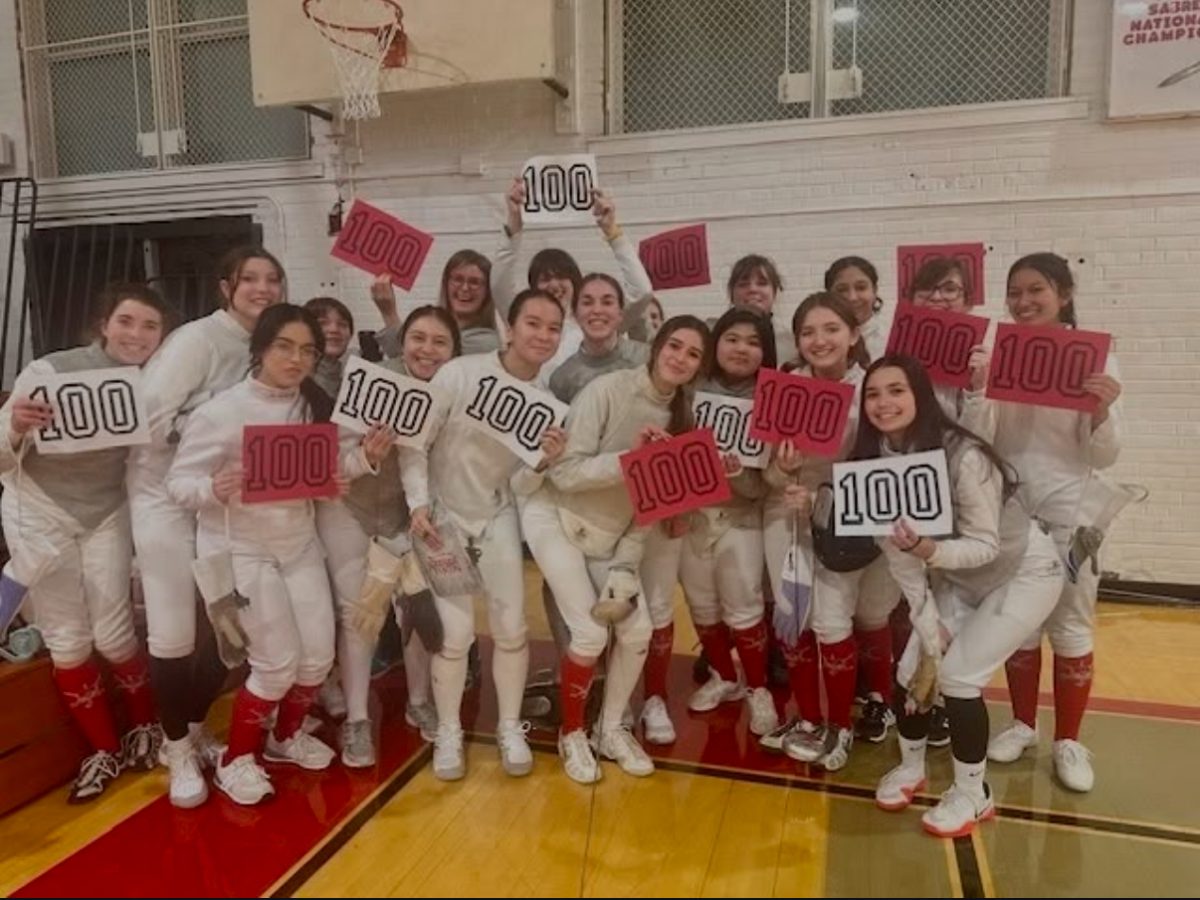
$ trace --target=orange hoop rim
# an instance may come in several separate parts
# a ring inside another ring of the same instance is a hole
[[[372,34],[378,33],[380,27],[385,27],[386,23],[380,26],[369,26],[349,25],[332,22],[314,13],[310,8],[314,0],[302,0],[302,12],[311,20],[319,25],[337,31]],[[376,1],[394,9],[398,33],[403,33],[403,8],[397,0],[376,0]]]
[[[394,11],[395,32],[380,61],[381,68],[404,68],[407,64],[407,38],[403,23],[404,14],[401,4],[395,0],[377,0]],[[309,20],[322,29],[327,29],[331,32],[341,32],[355,34],[366,34],[378,36],[381,28],[386,28],[388,23],[374,26],[365,26],[341,24],[331,21],[313,12],[310,7],[315,0],[302,0],[302,11]],[[366,58],[374,58],[369,54],[347,42],[339,39],[332,34],[322,31],[322,35],[328,42]]]

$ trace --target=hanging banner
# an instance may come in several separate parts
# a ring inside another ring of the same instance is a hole
[[[1109,118],[1162,117],[1200,114],[1200,9],[1194,0],[1169,0],[1165,2],[1130,2],[1126,0],[1112,0],[1111,36],[1109,59],[1108,114]]]
[[[1022,326],[1011,324],[999,324],[990,367],[986,396],[996,400],[1094,412],[1099,402],[1096,396],[1083,390],[1082,383],[1087,376],[1104,372],[1111,341],[1109,334],[1072,329]]]
[[[732,492],[710,429],[693,430],[666,441],[656,441],[621,455],[620,460],[626,487],[633,505],[636,525],[643,526],[730,499]]]
[[[593,194],[597,184],[597,169],[595,156],[589,153],[557,156],[535,156],[526,161],[522,167],[521,176],[525,189],[525,201],[522,213],[523,222],[528,225],[562,225],[589,224],[594,221],[592,210],[594,201]]]
[[[985,299],[984,257],[986,252],[984,243],[947,243],[943,244],[903,245],[897,247],[897,298],[902,301],[912,300],[912,283],[922,265],[933,258],[944,257],[958,261],[966,270],[968,276],[964,279],[970,306],[981,305]]]
[[[890,535],[894,524],[901,518],[905,519],[916,533],[923,536],[944,536],[953,533],[953,512],[950,481],[944,449],[913,454],[851,462],[841,462],[833,464],[834,508],[834,533],[841,537]]]
[[[570,406],[559,401],[549,393],[530,384],[508,376],[488,374],[475,383],[471,401],[463,411],[466,423],[483,432],[516,455],[529,466],[536,467],[542,460],[541,440],[547,428],[555,425],[562,426]]]
[[[347,361],[331,421],[365,435],[373,424],[387,424],[395,433],[397,446],[424,447],[433,420],[437,404],[436,390],[428,383],[406,376],[353,355]]]
[[[663,232],[645,239],[639,243],[638,254],[655,290],[662,290],[711,284],[706,224],[698,224]]]
[[[764,368],[759,371],[753,404],[750,437],[776,444],[789,439],[802,452],[828,457],[836,456],[840,451],[856,391],[853,385],[780,372]]]
[[[145,404],[141,392],[140,369],[134,366],[45,375],[40,377],[29,393],[30,399],[49,404],[53,410],[53,422],[34,433],[35,446],[40,454],[65,454],[144,444],[150,441]]]
[[[749,432],[753,411],[753,400],[703,392],[695,394],[693,405],[696,428],[707,428],[712,430],[719,454],[735,453],[745,468],[764,469],[770,461],[770,448],[761,441],[751,437]]]
[[[433,243],[432,236],[361,200],[355,200],[331,251],[334,257],[373,275],[389,274],[394,284],[407,291],[411,291]]]
[[[248,425],[243,428],[243,481],[241,500],[247,504],[330,497],[337,496],[338,449],[337,428],[332,422],[319,424]]]
[[[934,383],[965,389],[970,385],[969,359],[973,348],[983,344],[989,325],[987,318],[928,307],[919,307],[910,302],[901,302],[897,306],[887,346],[887,353],[902,353],[913,357],[922,363]]]

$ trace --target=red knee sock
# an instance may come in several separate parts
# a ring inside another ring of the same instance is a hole
[[[766,659],[768,635],[765,623],[761,621],[749,628],[730,630],[742,664],[747,684],[752,689],[766,686]]]
[[[723,622],[718,624],[703,626],[697,625],[696,629],[711,668],[717,672],[723,680],[731,682],[736,681],[737,677],[731,654],[731,642],[728,628]]]
[[[248,754],[257,754],[261,749],[265,736],[265,728],[271,713],[277,705],[275,701],[267,700],[257,696],[243,686],[236,695],[232,709],[228,740],[228,747],[223,758],[223,764],[228,764],[238,757]]]
[[[274,733],[276,739],[281,741],[293,737],[301,727],[305,716],[311,708],[320,689],[320,685],[305,686],[293,685],[280,703]]]
[[[128,714],[130,726],[140,726],[152,724],[157,718],[153,694],[150,683],[150,675],[147,657],[139,650],[132,658],[120,663],[109,663],[117,691],[121,694]]]
[[[561,730],[564,735],[584,729],[587,699],[592,685],[596,665],[582,665],[563,655],[560,666],[560,700],[562,720]]]
[[[672,622],[664,627],[654,629],[651,636],[644,672],[644,698],[657,696],[665,700],[667,696],[667,679],[673,648],[674,627]]]
[[[892,634],[889,625],[882,628],[868,631],[864,630],[854,632],[860,650],[859,663],[865,667],[868,692],[877,693],[884,702],[890,702],[892,691]]]
[[[1089,653],[1080,657],[1061,657],[1056,654],[1054,658],[1054,689],[1056,718],[1055,731],[1055,740],[1078,740],[1082,718],[1088,702],[1094,674],[1093,654]]]
[[[1031,728],[1036,728],[1040,676],[1042,661],[1042,652],[1040,646],[1031,650],[1020,649],[1013,653],[1006,662],[1006,673],[1014,717]]]
[[[815,724],[822,722],[822,715],[820,701],[820,658],[814,633],[810,630],[806,630],[801,633],[798,643],[793,647],[783,646],[784,657],[787,663],[791,690],[800,718],[805,721]]]
[[[828,722],[838,728],[849,728],[851,723],[851,708],[853,703],[857,665],[857,645],[853,636],[832,644],[820,644],[821,664],[828,696]]]
[[[71,715],[95,751],[102,750],[117,754],[120,746],[101,673],[95,662],[90,659],[79,665],[69,668],[54,667],[54,678],[59,691],[68,706]]]

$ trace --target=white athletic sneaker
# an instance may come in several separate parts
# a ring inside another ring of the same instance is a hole
[[[806,721],[798,722],[797,727],[781,739],[781,749],[789,757],[799,762],[814,763],[822,757],[826,751],[826,727]]]
[[[181,808],[194,808],[203,803],[208,797],[208,788],[200,767],[200,761],[189,736],[175,741],[164,740],[159,761],[169,769],[169,798],[172,805]]]
[[[1055,740],[1052,750],[1054,769],[1059,781],[1070,790],[1083,793],[1090,792],[1094,785],[1094,771],[1091,763],[1092,753],[1076,740]]]
[[[730,702],[742,699],[745,695],[745,689],[744,685],[736,681],[731,682],[723,680],[718,673],[712,671],[709,680],[692,694],[688,702],[689,709],[695,712],[702,712],[711,711],[724,702]]]
[[[204,723],[189,723],[189,736],[197,756],[202,767],[215,770],[219,763],[226,749],[225,745],[219,742]]]
[[[987,757],[992,761],[1002,763],[1010,763],[1016,761],[1028,748],[1037,746],[1039,736],[1036,728],[1032,728],[1020,720],[1014,720],[1010,726],[990,740],[987,749]]]
[[[925,830],[936,837],[951,838],[967,836],[972,832],[977,822],[985,821],[994,817],[995,811],[990,789],[985,783],[983,797],[976,798],[956,785],[952,785],[944,794],[937,805],[923,814],[922,823]]]
[[[829,727],[826,731],[826,751],[820,760],[821,767],[830,772],[841,770],[846,764],[853,744],[854,731],[849,728],[837,728]]]
[[[147,725],[135,726],[125,733],[121,739],[121,749],[119,755],[121,770],[136,769],[150,771],[158,765],[161,752],[161,745],[166,738],[157,722]]]
[[[652,696],[645,701],[641,713],[641,719],[645,740],[649,743],[659,745],[667,745],[675,742],[677,735],[663,698],[658,696]]]
[[[496,735],[502,766],[508,775],[516,777],[528,775],[533,768],[533,760],[526,736],[531,727],[528,721],[507,720],[499,723]]]
[[[67,802],[73,805],[86,802],[100,796],[112,781],[117,778],[122,770],[122,764],[117,755],[104,750],[100,750],[85,758],[81,764],[79,774],[70,791]]]
[[[231,761],[228,765],[218,764],[214,778],[214,784],[234,802],[246,806],[256,805],[275,792],[267,773],[256,761],[253,754],[244,754]]]
[[[345,720],[340,729],[341,758],[343,765],[352,768],[367,768],[376,765],[376,750],[374,744],[370,719],[364,719],[355,721]]]
[[[760,749],[776,753],[783,752],[783,743],[787,736],[798,730],[802,724],[798,718],[790,718],[770,732],[761,736],[759,740]]]
[[[766,687],[759,687],[750,692],[748,699],[748,704],[750,711],[750,730],[754,735],[763,736],[771,733],[779,727],[779,720],[773,697]]]
[[[650,758],[634,737],[629,729],[622,725],[605,731],[600,735],[597,745],[598,754],[606,759],[615,760],[623,771],[631,775],[641,777],[648,776],[654,772],[654,764]]]
[[[877,806],[888,811],[898,811],[907,808],[911,803],[914,795],[925,788],[927,783],[925,770],[909,768],[902,764],[892,769],[882,777],[877,787],[875,795]]]
[[[263,753],[264,761],[293,764],[310,771],[320,771],[328,768],[332,763],[336,755],[333,749],[317,738],[299,729],[293,736],[285,740],[277,740],[273,734],[268,734]]]
[[[558,752],[563,763],[565,772],[573,781],[583,784],[589,784],[599,781],[601,777],[601,771],[585,731],[578,729],[566,735],[560,734],[558,738]]]
[[[461,779],[465,774],[465,765],[462,727],[456,722],[439,723],[434,742],[433,765],[434,774],[439,780],[450,781]]]
[[[438,718],[435,706],[431,703],[427,702],[420,704],[407,704],[405,712],[405,720],[408,725],[418,730],[422,739],[427,742],[432,743],[435,739],[438,726]]]

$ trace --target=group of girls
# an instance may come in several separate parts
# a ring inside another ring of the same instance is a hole
[[[728,310],[712,324],[684,314],[666,320],[609,197],[596,193],[595,218],[623,276],[586,275],[565,250],[543,249],[530,260],[525,288],[515,285],[523,189],[517,181],[507,196],[508,219],[494,265],[473,250],[454,253],[442,273],[440,302],[400,316],[385,278],[371,288],[385,323],[376,340],[392,370],[432,383],[442,399],[424,446],[398,448],[386,427],[340,436],[337,498],[242,504],[243,426],[328,421],[355,329],[351,312],[333,297],[288,305],[282,265],[261,248],[235,251],[221,268],[221,310],[173,331],[167,308],[152,290],[126,285],[108,299],[97,343],[31,363],[0,413],[4,527],[14,554],[55,553],[50,571],[30,586],[31,615],[44,630],[60,690],[94,750],[82,766],[71,799],[96,797],[124,767],[168,766],[171,803],[185,808],[205,802],[209,781],[239,804],[255,804],[274,792],[264,761],[324,770],[337,754],[303,724],[336,659],[348,707],[338,743],[345,766],[371,767],[377,754],[368,703],[372,656],[385,613],[364,599],[392,550],[456,535],[479,570],[489,621],[501,767],[518,777],[534,767],[521,711],[529,658],[521,542],[541,569],[560,653],[560,754],[566,775],[584,784],[601,778],[600,756],[641,777],[655,769],[641,742],[669,745],[676,737],[667,695],[675,587],[680,583],[708,663],[708,678],[686,702],[697,714],[745,699],[750,729],[765,747],[834,772],[845,765],[853,744],[852,709],[860,666],[867,693],[857,733],[880,742],[899,712],[901,763],[879,783],[879,805],[901,809],[923,785],[931,716],[930,659],[949,720],[956,781],[923,821],[936,834],[961,834],[992,812],[983,760],[1010,761],[1037,742],[1036,691],[1043,624],[1055,651],[1055,771],[1069,789],[1089,790],[1094,776],[1078,731],[1090,684],[1096,578],[1086,566],[1069,579],[1063,565],[1088,480],[1117,457],[1119,385],[1111,370],[1084,383],[1100,404],[1093,415],[986,400],[988,351],[974,348],[969,390],[936,388],[913,359],[885,355],[877,272],[861,257],[839,259],[781,332],[775,313],[783,282],[769,258],[748,255],[732,266]],[[939,541],[915,535],[906,522],[854,565],[833,564],[823,501],[833,460],[806,456],[784,441],[762,471],[725,457],[732,497],[721,504],[646,528],[635,526],[619,456],[691,429],[696,391],[750,399],[760,369],[779,367],[852,386],[857,394],[840,459],[861,459],[943,448],[949,460],[955,510],[955,534]],[[405,718],[434,744],[433,771],[447,781],[466,774],[461,708],[474,632],[473,596],[439,596],[413,603],[425,585],[399,586],[409,698]],[[54,415],[27,390],[40,375],[118,365],[140,365],[152,440],[140,448],[40,456],[30,437]],[[482,378],[511,377],[571,403],[565,426],[546,429],[537,465],[528,465],[467,424],[464,412]],[[227,560],[250,672],[234,701],[227,746],[219,745],[203,723],[226,674],[215,638],[197,611],[193,566]],[[1019,324],[1048,328],[1074,325],[1074,285],[1066,262],[1048,253],[1016,261],[1008,275],[1008,311]],[[962,310],[972,301],[966,270],[949,259],[923,267],[906,302]],[[1015,722],[990,743],[981,688],[1007,660]],[[895,705],[892,613],[903,596],[915,617],[937,611],[909,640]],[[767,687],[767,652],[775,641],[786,659],[794,713],[785,717]],[[131,556],[141,572],[149,635],[148,659],[135,640],[128,588]],[[125,702],[121,737],[92,652],[104,659]],[[602,704],[590,735],[584,710],[598,664],[607,651]],[[797,584],[811,599],[811,614],[799,614]],[[436,641],[418,624],[436,614]],[[641,714],[628,710],[642,680]]]

